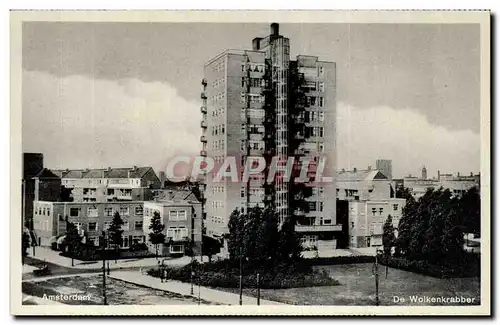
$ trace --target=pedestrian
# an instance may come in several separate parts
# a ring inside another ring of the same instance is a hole
[[[160,273],[160,277],[162,284],[164,281],[164,273],[162,269],[161,268],[159,269]]]
[[[166,268],[165,268],[163,272],[164,272],[164,276],[163,274],[165,280],[165,284],[167,282],[168,274],[168,272]]]

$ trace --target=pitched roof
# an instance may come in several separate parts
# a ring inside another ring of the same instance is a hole
[[[155,200],[159,201],[166,200],[180,201],[178,200],[187,201],[198,201],[198,200],[192,191],[184,190],[161,190],[156,192],[155,199]]]
[[[84,170],[71,170],[67,169],[65,170],[51,170],[51,172],[58,176],[60,178],[82,178],[84,173]]]
[[[377,170],[358,170],[354,171],[343,171],[337,172],[337,181],[345,181],[343,182],[350,181],[357,181],[380,180],[387,180],[387,177]]]
[[[51,170],[54,174],[61,178],[122,178],[142,178],[153,167],[134,167],[130,168],[109,168],[105,169],[67,170]]]
[[[136,168],[111,168],[111,170],[107,170],[107,172],[105,177],[108,178],[141,178],[153,167],[138,167]]]
[[[90,169],[83,174],[83,178],[104,178],[106,170],[104,169]]]
[[[44,168],[36,174],[33,178],[54,178],[59,179],[60,177],[56,174],[54,173],[50,170],[46,168]]]

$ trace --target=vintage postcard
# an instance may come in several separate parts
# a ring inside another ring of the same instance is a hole
[[[449,315],[486,316],[491,314],[490,190],[490,11],[11,11],[11,313],[15,315]]]

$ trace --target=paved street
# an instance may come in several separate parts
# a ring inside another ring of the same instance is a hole
[[[28,256],[41,261],[44,261],[69,268],[86,269],[97,269],[102,267],[102,261],[83,261],[74,259],[74,265],[72,266],[71,258],[66,257],[59,255],[60,251],[55,251],[46,247],[36,247],[34,256],[32,249],[28,250]],[[149,267],[157,265],[159,259],[153,258],[142,258],[126,259],[110,260],[109,267],[112,269],[117,269],[134,267]],[[181,266],[187,264],[191,261],[191,257],[184,257],[180,258],[167,260],[167,265],[177,265]]]

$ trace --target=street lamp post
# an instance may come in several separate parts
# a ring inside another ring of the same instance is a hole
[[[200,267],[198,279],[198,303],[200,306],[201,302],[201,277],[203,273],[203,242],[204,214],[204,191],[203,186],[199,186],[200,197],[201,201],[201,208],[200,229],[201,236],[200,247]]]

